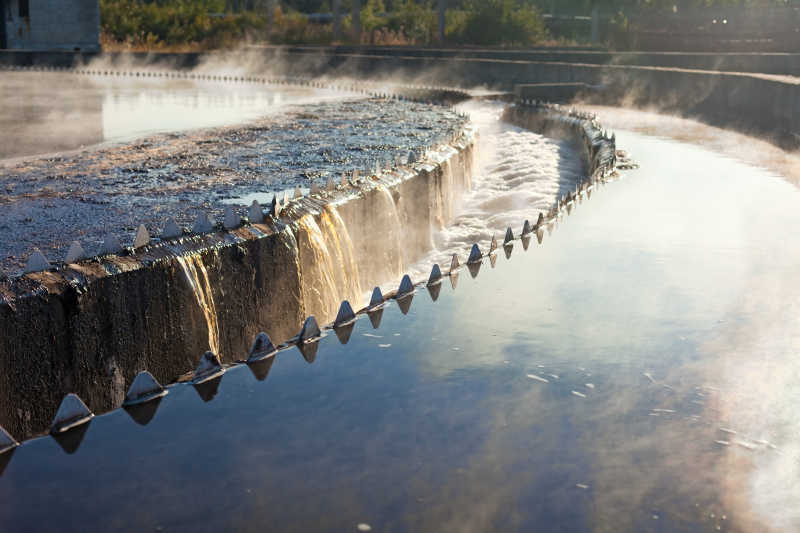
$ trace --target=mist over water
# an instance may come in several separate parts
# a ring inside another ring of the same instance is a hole
[[[284,88],[251,83],[158,78],[136,78],[113,76],[93,76],[48,72],[3,72],[0,78],[0,97],[3,111],[0,115],[0,128],[13,134],[4,137],[0,143],[0,159],[13,158],[86,148],[103,143],[122,142],[161,132],[173,132],[238,124],[283,112],[288,106],[337,101],[362,97],[339,91],[296,87]]]

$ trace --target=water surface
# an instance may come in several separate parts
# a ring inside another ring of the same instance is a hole
[[[435,302],[426,288],[419,289],[406,316],[396,303],[385,309],[378,330],[362,315],[346,345],[328,331],[310,365],[296,348],[279,353],[270,368],[228,370],[216,391],[175,385],[152,417],[118,411],[94,419],[79,444],[66,443],[69,454],[51,437],[30,441],[14,452],[0,480],[0,524],[12,531],[219,531],[355,531],[359,523],[378,531],[789,531],[800,527],[797,509],[800,417],[797,413],[800,329],[797,317],[799,253],[793,245],[800,231],[799,191],[782,178],[694,145],[618,130],[618,144],[630,150],[642,169],[625,173],[623,179],[598,188],[558,222],[542,243],[517,241],[508,260],[501,250],[493,264],[487,259],[475,278],[464,268],[454,287],[446,278]]]

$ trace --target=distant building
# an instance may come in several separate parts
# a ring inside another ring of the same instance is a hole
[[[96,51],[100,50],[99,39],[99,0],[0,0],[0,49],[53,50],[63,50]]]

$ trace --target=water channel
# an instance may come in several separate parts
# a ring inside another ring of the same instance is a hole
[[[377,322],[361,316],[348,340],[327,331],[314,357],[305,358],[293,347],[258,367],[235,366],[209,388],[174,385],[153,411],[115,411],[99,417],[68,443],[45,437],[26,442],[0,465],[0,522],[8,531],[221,531],[521,531],[786,531],[800,529],[798,480],[800,417],[797,413],[800,331],[798,318],[800,253],[791,246],[800,231],[800,191],[778,173],[690,141],[617,128],[617,145],[629,151],[641,166],[594,190],[545,233],[542,243],[516,241],[511,252],[484,262],[475,277],[465,269],[432,292],[419,286],[407,314],[396,304],[388,305]],[[558,164],[558,145],[543,139],[548,185],[540,190],[555,191],[574,167]],[[484,198],[462,225],[481,235],[496,231],[490,221],[474,230],[481,209],[489,209],[491,198]],[[483,180],[505,171],[507,163],[483,152]],[[459,242],[458,221],[439,241],[442,256]],[[530,219],[545,193],[530,197]],[[501,143],[500,157],[513,161],[507,143]],[[495,212],[509,210],[507,197]]]

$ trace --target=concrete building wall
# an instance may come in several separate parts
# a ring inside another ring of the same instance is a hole
[[[3,19],[5,27],[6,47],[13,49],[42,50],[64,50],[99,51],[99,0],[0,0],[0,6],[4,7]]]

